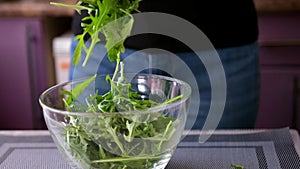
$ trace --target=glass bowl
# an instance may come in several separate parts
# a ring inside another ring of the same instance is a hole
[[[161,169],[166,167],[177,145],[181,140],[187,118],[191,88],[186,82],[173,78],[165,76],[146,74],[140,74],[136,75],[128,74],[124,74],[125,79],[114,81],[104,75],[99,75],[95,78],[85,78],[56,85],[48,89],[42,93],[39,100],[42,107],[45,121],[48,129],[56,145],[66,160],[73,168],[80,169]]]

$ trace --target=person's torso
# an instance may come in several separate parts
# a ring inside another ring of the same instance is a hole
[[[241,46],[256,41],[258,36],[257,18],[254,4],[253,4],[252,0],[230,0],[226,1],[218,0],[201,1],[191,0],[180,1],[168,0],[141,0],[139,8],[140,12],[161,12],[171,14],[182,18],[197,26],[209,39],[211,41],[215,48],[221,48],[237,46]],[[189,50],[184,44],[173,38],[155,34],[142,34],[129,37],[125,42],[125,46],[134,49],[159,48],[173,52],[185,52]],[[77,15],[77,22],[74,20],[72,29],[75,34],[82,32]]]

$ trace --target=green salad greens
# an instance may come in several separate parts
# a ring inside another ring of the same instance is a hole
[[[108,56],[110,61],[120,61],[120,53],[125,51],[124,41],[130,34],[134,20],[131,14],[134,11],[138,11],[138,7],[141,0],[79,0],[76,5],[70,5],[52,2],[50,4],[74,9],[81,14],[83,10],[88,12],[88,16],[84,17],[82,20],[81,25],[83,29],[83,33],[78,35],[74,38],[79,41],[76,50],[75,48],[73,63],[75,66],[79,63],[81,56],[82,50],[84,50],[86,54],[83,64],[85,66],[92,53],[94,48],[97,43],[101,41],[98,34],[103,34],[106,39],[105,45],[108,51]],[[85,44],[84,36],[90,36],[91,43],[88,47]]]
[[[231,164],[231,167],[234,169],[245,169],[244,166],[239,165],[235,164]]]
[[[77,98],[80,94],[97,76],[93,76],[87,80],[75,86],[71,92],[67,91],[61,91],[68,96],[64,101],[69,111],[94,112],[95,114],[91,116],[79,116],[72,115],[68,116],[69,125],[65,125],[65,140],[68,150],[84,168],[132,169],[151,168],[162,158],[165,151],[173,151],[174,145],[170,144],[172,135],[175,133],[179,121],[175,118],[167,117],[160,113],[152,112],[138,112],[157,105],[168,103],[181,98],[181,95],[160,103],[149,100],[144,100],[140,99],[139,94],[131,89],[130,84],[119,82],[113,82],[107,75],[107,79],[111,86],[111,90],[102,95],[95,94],[85,98],[86,106],[79,102]],[[122,114],[130,111],[136,111],[137,113]]]
[[[132,88],[131,84],[127,82],[123,74],[124,70],[124,65],[120,59],[120,55],[125,49],[123,44],[126,37],[130,35],[133,23],[132,11],[138,11],[139,0],[81,0],[75,5],[69,5],[51,2],[52,5],[76,9],[75,10],[80,13],[84,10],[88,11],[88,15],[82,19],[83,33],[75,37],[79,42],[74,55],[73,64],[77,65],[82,56],[82,52],[87,53],[82,66],[85,66],[91,55],[96,44],[100,42],[99,34],[103,34],[106,40],[105,45],[107,49],[109,60],[116,63],[114,75],[111,77],[107,75],[106,80],[110,85],[110,90],[103,94],[92,94],[85,98],[85,103],[80,102],[78,98],[83,91],[98,77],[96,75],[73,87],[71,91],[60,91],[67,96],[63,101],[68,111],[75,112],[84,112],[95,113],[90,116],[78,115],[70,115],[66,118],[68,121],[64,128],[64,136],[68,153],[85,169],[103,168],[106,169],[143,169],[152,168],[156,165],[158,161],[165,157],[164,153],[168,150],[172,152],[175,144],[171,138],[175,132],[177,126],[179,122],[176,118],[167,117],[159,112],[148,112],[138,113],[151,107],[166,104],[180,99],[182,95],[160,102],[144,99]],[[90,36],[91,44],[86,47],[84,39],[86,35]],[[137,112],[124,115],[122,112]]]

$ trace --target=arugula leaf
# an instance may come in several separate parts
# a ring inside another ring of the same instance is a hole
[[[245,169],[243,166],[235,164],[231,164],[231,167],[235,169]]]
[[[70,91],[66,91],[66,90],[61,91],[61,93],[67,95],[68,97],[66,101],[65,99],[65,104],[69,105],[68,106],[68,108],[75,99],[76,101],[78,97],[91,82],[95,79],[97,75],[95,73],[95,75],[91,77],[82,83],[81,82],[78,86],[77,84],[74,88],[73,87],[70,93]]]

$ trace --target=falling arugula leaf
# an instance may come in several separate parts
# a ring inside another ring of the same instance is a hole
[[[83,64],[85,66],[91,55],[96,44],[100,42],[99,34],[101,33],[105,35],[106,41],[106,47],[108,50],[108,56],[110,61],[115,61],[119,56],[121,52],[124,52],[125,48],[123,44],[125,39],[129,36],[132,28],[133,20],[131,13],[134,11],[138,11],[138,7],[141,0],[81,0],[75,5],[70,5],[52,2],[50,3],[57,6],[71,8],[75,10],[80,14],[84,10],[88,12],[88,16],[85,16],[82,21],[91,21],[87,23],[82,22],[83,33],[76,36],[75,38],[79,41],[77,46],[74,52],[74,58],[72,64],[76,66],[79,62],[83,51],[85,51],[86,55]],[[85,46],[85,41],[84,37],[89,34],[91,42],[89,46]]]

